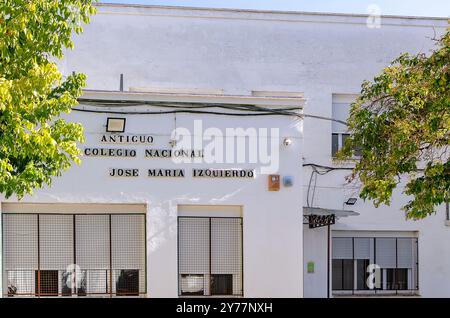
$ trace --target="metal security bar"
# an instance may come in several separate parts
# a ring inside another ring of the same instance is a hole
[[[337,295],[405,295],[414,294],[419,290],[418,267],[419,269],[418,256],[418,239],[414,237],[333,237],[333,244],[332,273],[332,285],[333,293]],[[370,274],[368,269],[370,265],[376,265],[379,269],[378,284],[375,284],[375,275],[369,279],[374,281],[374,288],[370,289],[367,283]]]
[[[215,296],[224,295],[243,296],[243,265],[242,218],[185,217],[178,217],[178,286],[180,296]]]
[[[146,294],[146,214],[25,214],[3,213],[2,217],[3,233],[3,294],[8,297],[23,296],[39,297],[52,296],[97,296],[101,297],[126,296],[138,296]]]

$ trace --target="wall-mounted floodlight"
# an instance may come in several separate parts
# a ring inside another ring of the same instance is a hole
[[[106,128],[106,132],[115,132],[122,133],[125,131],[125,127],[126,119],[124,118],[116,118],[108,117],[107,120]]]
[[[355,205],[357,201],[357,198],[350,198],[344,203],[347,205]]]

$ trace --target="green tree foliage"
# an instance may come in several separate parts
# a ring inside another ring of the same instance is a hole
[[[94,14],[95,10],[90,0],[2,0],[0,4],[0,192],[7,197],[16,194],[19,199],[46,184],[51,184],[52,177],[58,176],[74,162],[79,163],[80,152],[76,142],[83,142],[83,132],[80,124],[67,122],[59,116],[64,113],[69,113],[85,85],[85,75],[76,73],[63,79],[54,61],[63,57],[63,50],[73,48],[72,33],[82,33],[82,23],[88,23],[90,15]]]
[[[348,123],[351,134],[338,157],[343,160],[353,157],[353,149],[359,149],[362,154],[361,159],[358,161],[349,180],[359,179],[362,184],[361,198],[372,200],[377,207],[382,203],[389,204],[393,192],[402,178],[406,176],[406,186],[403,192],[410,197],[410,201],[403,207],[408,218],[421,219],[435,212],[436,206],[449,201],[450,179],[449,146],[450,122],[450,31],[437,41],[437,47],[432,53],[415,55],[403,54],[371,82],[363,82],[361,96],[352,106]]]

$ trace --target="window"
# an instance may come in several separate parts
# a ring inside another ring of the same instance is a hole
[[[134,269],[132,270],[120,270],[120,273],[116,282],[116,291],[117,295],[122,296],[139,296],[139,270]]]
[[[201,296],[224,295],[233,295],[242,296],[243,292],[242,287],[242,218],[238,217],[231,218],[189,217],[178,217],[178,241],[179,279],[179,295],[194,295]]]
[[[201,296],[205,294],[204,283],[204,275],[202,274],[195,275],[189,274],[182,274],[181,277],[181,295]]]
[[[387,269],[386,272],[387,281],[386,282],[386,289],[391,290],[408,290],[408,269],[404,268],[400,269],[401,268],[398,268],[394,269]]]
[[[145,214],[30,214],[3,213],[2,218],[3,234],[3,275],[5,282],[2,292],[10,297],[23,296],[79,296],[100,295],[137,296],[146,292]]]
[[[64,271],[62,274],[62,278],[61,282],[62,290],[61,289],[62,296],[72,296],[72,292],[76,293],[79,296],[86,296],[86,290],[87,282],[86,277],[87,271]],[[78,281],[78,286],[72,289],[72,285],[75,280]]]
[[[233,293],[233,275],[231,274],[212,274],[211,285],[211,295],[232,295]]]
[[[369,274],[367,271],[368,266],[370,265],[370,261],[367,259],[357,259],[356,262],[356,270],[357,284],[356,289],[359,290],[368,290],[369,288],[366,283],[369,276]]]
[[[333,281],[332,282],[333,290],[353,290],[354,286],[354,265],[353,260],[339,259],[333,259],[332,272]]]
[[[39,271],[35,270],[35,289],[40,291],[40,295],[45,296],[58,296],[58,270],[45,270]]]
[[[331,147],[332,145],[331,153],[334,158],[336,154],[345,144],[346,139],[350,137],[347,126],[340,122],[346,122],[349,116],[350,108],[351,103],[357,98],[353,95],[333,95],[332,112],[332,118],[339,121],[332,121],[332,134]],[[361,154],[360,150],[355,150],[355,158],[359,157]]]
[[[379,279],[377,287],[371,291],[375,293],[385,291],[393,291],[397,293],[400,291],[413,291],[418,289],[418,269],[417,238],[409,237],[372,237],[368,238],[360,237],[334,237],[332,245],[333,252],[332,267],[332,287],[333,291],[370,291],[367,281],[370,274],[368,271],[370,265],[374,264],[378,266],[379,270],[377,278]]]

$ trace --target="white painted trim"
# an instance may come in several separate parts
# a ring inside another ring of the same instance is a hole
[[[243,217],[242,206],[228,205],[178,205],[178,216],[184,216],[205,217]]]
[[[57,202],[43,203],[32,203],[28,202],[24,203],[8,202],[2,202],[2,213],[65,213],[69,214],[78,213],[84,214],[85,213],[89,214],[94,213],[108,213],[112,214],[119,213],[147,213],[147,203],[123,203],[125,204],[117,203],[106,204],[98,203],[61,203]]]
[[[205,95],[223,95],[224,93],[223,89],[219,89],[197,88],[177,88],[155,87],[138,87],[133,86],[129,87],[129,92],[148,93],[157,93],[170,94]]]
[[[347,103],[349,104],[355,102],[356,100],[360,95],[360,94],[353,93],[347,94],[333,93],[332,96],[332,103]]]
[[[269,97],[288,98],[299,98],[304,99],[304,93],[302,92],[282,91],[252,91],[251,94],[256,97]]]
[[[297,97],[265,97],[246,95],[221,95],[199,94],[162,93],[154,92],[130,92],[112,91],[90,90],[84,90],[82,98],[105,100],[117,100],[140,101],[171,102],[200,103],[204,103],[239,104],[255,105],[281,107],[291,106],[296,107],[303,107],[306,99]],[[118,106],[122,108],[127,106]]]
[[[411,238],[411,237],[415,238],[419,237],[419,231],[356,231],[336,230],[332,230],[332,237],[353,237],[357,238],[359,237],[366,238],[370,238],[374,237],[379,238],[387,237],[388,238],[400,238],[404,237]]]

